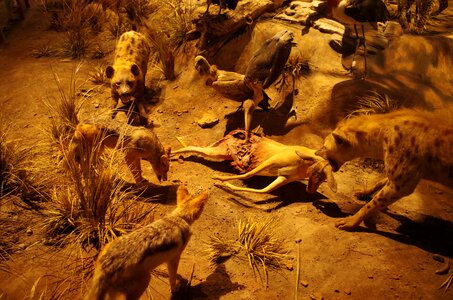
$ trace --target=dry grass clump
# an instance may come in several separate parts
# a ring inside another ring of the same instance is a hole
[[[60,55],[60,50],[51,45],[47,42],[48,43],[45,43],[32,50],[32,56],[37,57],[35,58],[48,57],[55,57],[59,55]]]
[[[47,176],[39,173],[34,163],[36,159],[36,154],[31,147],[24,146],[19,140],[11,141],[7,135],[7,125],[0,120],[0,199],[10,195],[16,196],[15,200],[20,199],[20,202],[15,201],[16,204],[20,205],[24,204],[28,207],[37,209],[40,208],[39,203],[46,200],[49,194],[48,185],[48,180]]]
[[[84,151],[84,156],[79,161],[68,151],[64,152],[65,168],[68,178],[68,184],[54,189],[51,199],[52,201],[46,215],[45,226],[46,233],[55,244],[76,243],[84,248],[92,246],[99,250],[108,242],[131,229],[133,225],[141,222],[153,209],[144,209],[134,201],[137,197],[133,190],[126,188],[125,183],[119,176],[119,151],[113,151],[108,155],[101,155],[101,143],[103,136],[92,146],[91,151]]]
[[[63,86],[58,75],[54,73],[55,80],[58,90],[59,95],[57,99],[44,99],[43,102],[48,107],[50,114],[50,122],[47,130],[54,145],[58,146],[63,145],[67,146],[79,121],[78,115],[83,103],[83,96],[77,93],[78,87],[76,77],[81,65],[78,65],[72,73],[68,88],[66,90]]]
[[[206,252],[210,261],[214,264],[219,264],[231,257],[247,261],[255,276],[257,272],[262,279],[260,270],[262,270],[265,276],[265,282],[268,283],[268,268],[281,269],[289,257],[289,251],[287,247],[288,243],[283,239],[278,237],[277,229],[279,225],[275,220],[271,219],[255,221],[250,218],[238,221],[238,238],[233,241],[223,241],[216,237],[210,237],[210,240],[205,242],[207,247]]]
[[[95,84],[101,85],[105,85],[109,84],[109,80],[106,76],[105,72],[106,66],[105,68],[104,64],[99,64],[101,65],[96,66],[93,71],[89,72],[89,80]]]
[[[387,113],[393,111],[397,109],[401,106],[400,102],[394,99],[390,98],[387,94],[383,95],[380,94],[376,91],[372,91],[367,95],[359,98],[356,104],[357,109],[353,109],[348,116],[348,118],[360,115],[381,114]]]

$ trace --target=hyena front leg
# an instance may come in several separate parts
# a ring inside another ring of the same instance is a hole
[[[404,178],[400,177],[400,180],[396,181],[389,179],[382,189],[374,196],[372,200],[360,209],[357,213],[352,216],[341,219],[336,222],[335,226],[343,230],[354,230],[360,225],[362,221],[374,213],[378,211],[382,210],[399,199],[412,193],[416,186],[419,180],[418,178]],[[409,174],[415,174],[411,172],[406,172]]]

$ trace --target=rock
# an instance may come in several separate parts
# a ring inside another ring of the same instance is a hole
[[[197,122],[198,125],[202,128],[211,128],[217,124],[219,123],[219,119],[216,117],[208,113],[205,113]]]
[[[299,1],[293,1],[290,6],[286,8],[283,12],[275,16],[276,19],[284,20],[305,25],[309,17],[317,14],[317,12],[312,8],[312,4],[310,3]]]
[[[307,287],[308,287],[309,283],[307,281],[303,280],[301,280],[300,283],[302,286]]]
[[[322,294],[318,292],[315,292],[309,295],[309,296],[311,300],[323,300],[323,298]]]
[[[346,295],[351,295],[351,290],[348,288],[344,288],[343,291]]]
[[[345,31],[345,26],[342,24],[334,20],[325,18],[320,18],[314,22],[314,26],[313,27],[323,33],[328,33],[332,34],[336,33],[342,36],[344,35]]]

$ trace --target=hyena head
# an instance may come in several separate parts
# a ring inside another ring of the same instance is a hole
[[[346,162],[357,157],[357,148],[356,146],[358,142],[357,137],[358,132],[349,132],[347,127],[337,127],[334,131],[325,138],[323,147],[314,154],[322,157],[328,161],[332,167],[334,172],[338,171],[341,166]]]
[[[137,64],[133,64],[129,67],[123,67],[116,70],[111,66],[106,67],[106,77],[111,79],[111,85],[112,91],[116,92],[123,103],[126,104],[130,102],[136,91],[140,82],[141,70]]]

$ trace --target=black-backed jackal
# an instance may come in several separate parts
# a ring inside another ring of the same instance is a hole
[[[192,234],[190,225],[199,218],[209,195],[205,192],[196,197],[190,196],[185,186],[180,186],[177,191],[177,207],[167,216],[128,234],[120,237],[106,245],[97,258],[93,279],[85,300],[124,299],[139,299],[149,285],[152,270],[165,262],[168,268],[171,292],[177,291],[176,276],[180,258]]]

